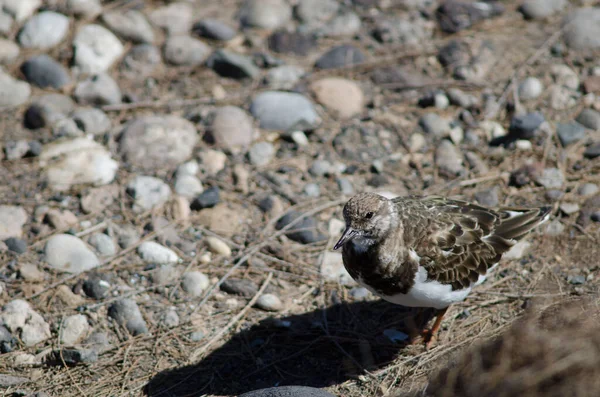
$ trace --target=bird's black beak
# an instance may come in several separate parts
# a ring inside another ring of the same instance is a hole
[[[337,250],[341,247],[347,242],[351,241],[355,236],[358,232],[348,225],[337,243],[335,245],[333,249]]]

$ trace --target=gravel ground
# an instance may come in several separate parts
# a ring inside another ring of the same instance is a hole
[[[0,339],[0,384],[7,395],[66,396],[74,395],[229,396],[274,386],[299,385],[320,389],[297,389],[298,396],[370,396],[423,391],[429,375],[471,344],[499,335],[524,313],[573,295],[598,296],[600,201],[600,9],[590,0],[459,1],[427,0],[121,0],[0,0]],[[516,245],[503,266],[464,303],[452,307],[444,323],[439,345],[429,352],[418,346],[405,346],[407,321],[415,312],[377,300],[349,277],[332,246],[343,227],[341,206],[354,192],[375,191],[385,195],[442,194],[490,205],[553,205],[553,219],[526,242]]]

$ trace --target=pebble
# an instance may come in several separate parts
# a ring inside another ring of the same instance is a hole
[[[320,120],[311,101],[301,94],[295,93],[276,91],[265,91],[255,96],[250,106],[250,112],[259,122],[261,128],[268,130],[290,131],[299,130],[307,130],[312,129],[320,123]]]
[[[576,92],[579,88],[580,84],[579,76],[573,69],[566,65],[562,64],[553,64],[550,68],[550,73],[555,83],[559,85],[567,88]]]
[[[102,6],[99,0],[67,0],[66,7],[67,11],[72,14],[83,19],[92,20],[99,16],[102,12]]]
[[[519,84],[518,90],[519,98],[526,101],[538,98],[542,93],[544,89],[542,82],[538,79],[534,77],[529,77]]]
[[[319,258],[321,264],[320,271],[322,276],[328,281],[338,283],[342,285],[353,285],[357,283],[352,278],[345,268],[343,264],[342,254],[338,252],[326,251]]]
[[[519,11],[523,14],[525,18],[530,19],[541,19],[549,17],[554,14],[564,9],[567,4],[567,0],[526,0],[520,5]]]
[[[10,238],[23,238],[23,233],[22,228],[28,220],[28,215],[24,208],[19,206],[4,205],[0,205],[0,241]]]
[[[337,179],[337,183],[339,188],[341,192],[344,196],[349,196],[353,195],[355,191],[351,181],[347,178],[342,177]]]
[[[99,266],[100,262],[98,258],[87,246],[84,242],[77,237],[67,234],[58,234],[49,238],[44,249],[45,259],[49,266],[57,270],[72,273],[79,273]]]
[[[15,160],[23,158],[29,151],[29,143],[25,140],[21,140],[17,141],[9,141],[4,144],[4,150],[7,160]]]
[[[291,54],[299,56],[306,56],[316,47],[317,41],[315,35],[294,31],[293,33],[286,30],[280,30],[273,33],[268,39],[268,43],[269,49],[277,53],[286,54]]]
[[[365,55],[357,48],[351,45],[341,45],[332,48],[320,57],[319,57],[315,63],[315,67],[322,69],[332,69],[357,65],[363,63],[366,59]]]
[[[517,139],[530,139],[534,137],[535,133],[545,120],[544,116],[541,113],[535,112],[533,113],[528,113],[514,116],[511,121],[509,129],[509,134]]]
[[[567,46],[575,50],[594,50],[600,48],[600,8],[584,7],[577,9],[566,16],[563,21],[563,26],[570,26],[565,31],[563,35],[564,40]]]
[[[200,40],[189,36],[182,35],[169,37],[164,46],[164,56],[166,61],[174,65],[181,66],[198,66],[202,64],[207,60],[211,53],[211,48],[206,44]]]
[[[199,211],[206,208],[211,208],[216,206],[220,201],[220,190],[216,185],[207,189],[199,195],[191,202],[190,207],[192,210]]]
[[[7,388],[13,386],[17,386],[30,382],[29,378],[15,376],[3,374],[0,374],[0,387],[5,388]],[[34,397],[30,395],[29,397]]]
[[[289,90],[293,88],[306,73],[304,69],[295,65],[283,65],[270,69],[267,73],[264,79],[264,83],[271,89],[276,90]]]
[[[293,225],[285,234],[291,240],[304,244],[310,244],[325,240],[328,238],[317,230],[317,223],[314,217],[310,216],[307,216]],[[276,226],[277,230],[281,230],[300,216],[302,215],[295,211],[290,211],[283,216],[277,221]]]
[[[178,326],[180,322],[179,316],[174,308],[171,308],[167,309],[162,320],[162,324],[166,327],[171,328]]]
[[[251,298],[258,292],[258,288],[257,284],[253,281],[248,279],[244,279],[228,278],[221,284],[220,289],[225,292],[247,298]]]
[[[581,140],[585,138],[586,134],[584,126],[583,126],[577,122],[571,122],[567,123],[556,123],[556,131],[560,141],[564,148]]]
[[[558,189],[562,187],[565,183],[565,179],[564,175],[560,169],[556,168],[547,168],[542,171],[541,175],[540,175],[535,178],[535,182],[544,187],[548,189]]]
[[[250,149],[248,153],[249,160],[252,165],[259,167],[267,165],[273,158],[276,152],[275,147],[271,143],[267,142],[260,142],[254,144]]]
[[[576,121],[585,127],[596,131],[600,130],[600,112],[592,109],[583,109],[579,114],[576,119]]]
[[[107,71],[113,64],[117,60],[123,55],[124,50],[124,46],[114,34],[100,25],[92,24],[81,27],[75,36],[73,41],[74,51],[74,63],[80,68],[82,73],[95,74]]]
[[[524,256],[531,246],[531,242],[523,240],[518,242],[513,246],[504,254],[503,259],[508,261],[513,260],[519,260]]]
[[[158,178],[147,176],[137,176],[127,184],[126,191],[134,200],[133,208],[135,212],[141,212],[149,210],[156,207],[159,207],[167,202],[171,196],[171,190],[167,184]]]
[[[127,54],[121,64],[121,68],[126,74],[126,75],[132,79],[137,79],[152,75],[155,70],[162,64],[162,59],[160,51],[156,46],[148,44],[138,44],[140,45],[133,46]]]
[[[28,19],[42,4],[42,0],[3,0],[3,10],[10,15],[15,19],[18,24]]]
[[[51,226],[56,229],[61,230],[67,229],[76,225],[77,225],[78,221],[77,217],[71,211],[67,210],[50,209],[45,216],[45,221]]]
[[[290,135],[291,138],[298,147],[303,147],[308,145],[309,143],[308,139],[306,135],[303,131],[293,131]]]
[[[297,4],[294,10],[295,16],[300,22],[313,25],[313,24],[320,25],[333,18],[341,5],[335,0],[300,0]]]
[[[346,79],[334,77],[330,77],[314,81],[310,86],[310,88],[315,96],[316,100],[332,112],[340,119],[348,119],[361,112],[365,101],[363,93],[360,87],[354,82]]]
[[[140,11],[132,10],[127,10],[123,12],[122,10],[115,10],[102,13],[102,20],[111,31],[115,33],[123,39],[135,43],[150,44],[154,42],[155,38],[154,33],[150,24],[144,15]]]
[[[0,70],[0,109],[10,109],[21,105],[27,101],[31,94],[31,88],[29,84],[25,82],[17,80],[8,74]]]
[[[600,156],[600,142],[596,142],[586,148],[583,154],[585,158],[592,159],[594,159]]]
[[[157,286],[163,286],[173,284],[177,281],[180,276],[180,272],[179,269],[170,264],[164,264],[166,260],[172,259],[172,255],[175,252],[168,253],[163,251],[162,255],[153,248],[154,253],[152,254],[156,259],[161,260],[162,258],[162,264],[158,262],[152,260],[146,261],[149,263],[153,263],[159,265],[153,270],[151,275],[153,284]],[[158,245],[162,249],[168,249],[168,248]]]
[[[76,315],[72,315],[64,319],[61,326],[59,337],[59,341],[62,345],[73,346],[86,337],[90,330],[90,326],[85,315],[77,314]]]
[[[77,349],[74,348],[70,349],[62,349],[53,351],[47,360],[48,363],[54,363],[54,365],[58,365],[75,366],[79,364],[90,364],[95,363],[98,359],[98,353],[91,349]]]
[[[463,164],[463,156],[459,149],[448,140],[442,140],[436,149],[435,154],[435,161],[441,173],[449,177],[455,177],[464,174],[466,171]]]
[[[594,195],[600,191],[600,189],[597,184],[589,183],[585,183],[579,187],[577,193],[581,196],[590,196]]]
[[[65,118],[70,113],[74,110],[75,104],[73,100],[67,96],[59,94],[46,94],[33,99],[31,104],[25,113],[24,119],[24,123],[27,128],[32,129],[42,128],[53,124],[58,120]]]
[[[266,293],[268,294],[263,294],[256,300],[255,306],[260,309],[265,311],[274,312],[281,311],[283,308],[283,304],[279,298],[275,294]]]
[[[194,24],[192,28],[193,33],[198,35],[212,40],[223,41],[228,41],[232,39],[237,35],[237,31],[233,28],[225,23],[215,19],[203,19]]]
[[[570,203],[564,202],[560,204],[559,208],[566,216],[571,215],[576,213],[580,211],[580,206],[576,203]]]
[[[567,277],[567,281],[571,284],[574,285],[581,285],[585,283],[586,281],[586,276],[581,274],[580,275],[570,276]]]
[[[475,193],[474,196],[475,200],[480,204],[484,206],[491,207],[497,207],[499,203],[498,190],[497,186],[492,188],[480,191]]]
[[[208,67],[214,70],[218,74],[223,77],[227,77],[236,79],[255,78],[260,75],[260,69],[253,63],[252,59],[244,55],[223,49],[219,49],[212,54],[208,59],[206,63]]]
[[[200,297],[203,293],[210,285],[210,281],[206,275],[199,271],[191,271],[184,274],[182,279],[181,286],[184,291],[188,294],[193,297]]]
[[[82,197],[81,202],[82,211],[88,214],[94,212],[99,213],[108,207],[114,202],[115,198],[118,194],[118,188],[115,186],[105,186],[107,187],[102,187],[90,189],[88,193]]]
[[[33,48],[46,50],[54,47],[60,43],[67,35],[69,28],[69,19],[64,15],[50,11],[44,11],[37,14],[27,21],[21,30],[18,36],[19,43],[25,48]]]
[[[238,107],[232,106],[226,106],[217,109],[214,115],[210,130],[213,139],[218,146],[228,149],[243,147],[249,147],[252,142],[254,135],[254,130],[252,120],[244,110]]]
[[[197,177],[190,175],[178,175],[175,181],[174,187],[174,191],[179,195],[186,198],[190,199],[195,197],[200,194],[204,191],[203,186],[201,182]]]
[[[425,113],[419,120],[419,125],[425,133],[432,135],[435,137],[441,137],[446,136],[449,132],[451,127],[450,123],[447,119],[443,118],[436,113]]]
[[[153,115],[138,117],[127,123],[119,143],[119,151],[130,164],[148,171],[169,169],[191,158],[194,147],[199,139],[195,126],[187,120],[173,115]]]
[[[0,323],[14,335],[17,335],[26,346],[33,346],[48,339],[51,335],[49,326],[42,316],[33,309],[27,301],[16,299],[5,304],[0,312]]]
[[[456,33],[470,27],[474,24],[482,20],[494,17],[504,13],[505,7],[498,2],[486,2],[478,1],[470,3],[457,1],[444,2],[436,11],[436,17],[443,32],[450,33]]]
[[[324,390],[316,388],[304,386],[279,386],[251,391],[240,395],[239,397],[335,397],[334,395]]]
[[[221,151],[208,149],[209,150],[204,150],[199,153],[199,157],[201,161],[203,169],[210,175],[214,175],[224,169],[227,161],[227,155]]]
[[[191,4],[184,2],[172,2],[172,3],[162,7],[157,8],[151,12],[149,18],[152,24],[166,31],[169,36],[188,34],[193,25],[194,9]]]
[[[303,190],[305,194],[309,197],[319,197],[321,194],[321,190],[319,185],[315,183],[308,183],[310,184],[306,184]]]
[[[253,27],[265,29],[275,29],[283,26],[290,21],[292,14],[291,6],[285,0],[245,0],[239,12],[241,24],[248,27]]]
[[[121,103],[122,98],[121,91],[116,81],[107,74],[101,72],[100,74],[94,75],[78,83],[74,92],[74,96],[79,104],[86,105],[102,106],[103,105],[112,105]]]
[[[545,229],[545,233],[546,235],[554,237],[562,235],[565,229],[565,226],[557,219],[555,219],[547,225]]]
[[[102,233],[94,233],[89,237],[88,243],[93,247],[94,247],[100,256],[112,256],[116,254],[117,250],[116,244],[111,237],[106,234]]]
[[[80,130],[88,134],[96,135],[101,135],[109,131],[112,126],[112,122],[106,113],[97,108],[79,108],[73,112],[72,117]]]
[[[71,118],[65,118],[55,122],[52,128],[52,132],[53,136],[58,137],[71,137],[69,138],[80,137],[84,135],[84,134],[78,127],[74,120]]]
[[[355,13],[351,11],[346,11],[336,16],[326,24],[325,24],[319,29],[319,33],[327,37],[351,37],[359,33],[362,25],[360,17]]]
[[[30,263],[23,263],[19,268],[19,275],[23,280],[37,282],[42,282],[45,278],[45,273],[40,270],[37,265]]]
[[[18,254],[22,254],[26,252],[27,250],[27,243],[23,240],[19,238],[11,237],[10,237],[6,239],[5,238],[4,242],[9,250],[13,252]]]
[[[216,254],[227,258],[231,256],[232,252],[230,247],[222,240],[216,237],[212,236],[207,236],[205,241],[210,251]]]
[[[329,161],[325,160],[318,159],[314,161],[309,169],[309,172],[314,176],[319,177],[324,176],[332,172],[333,171],[333,167],[332,165]]]
[[[461,107],[465,109],[469,109],[477,107],[480,105],[480,100],[475,96],[471,94],[466,93],[458,88],[449,88],[446,93],[449,100],[451,104]]]
[[[108,309],[108,316],[112,318],[120,325],[125,328],[134,336],[148,333],[148,328],[136,302],[131,299],[122,299],[110,305]]]
[[[20,47],[12,41],[7,39],[0,39],[0,64],[7,65],[13,63],[18,57],[20,53]]]
[[[382,43],[396,43],[408,46],[416,46],[424,44],[424,42],[431,39],[435,26],[430,20],[425,19],[418,13],[410,13],[407,15],[402,15],[397,17],[379,18],[373,31],[373,35],[375,39]]]
[[[29,82],[41,88],[51,87],[52,88],[58,89],[70,83],[71,79],[68,71],[60,64],[45,54],[32,57],[25,61],[21,67],[21,70]]]
[[[99,300],[105,298],[108,294],[110,287],[110,283],[101,276],[97,275],[93,275],[84,281],[83,286],[83,290],[86,295],[91,298]]]

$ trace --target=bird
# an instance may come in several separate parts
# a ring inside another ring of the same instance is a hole
[[[508,250],[538,226],[549,219],[551,207],[529,208],[511,207],[492,209],[470,202],[438,196],[426,196],[410,195],[390,199],[372,192],[363,192],[351,197],[343,207],[345,229],[333,250],[342,249],[343,264],[353,279],[376,295],[389,302],[407,307],[434,308],[437,313],[432,327],[421,331],[427,349],[435,344],[442,320],[449,306],[466,298],[474,287],[482,283]]]

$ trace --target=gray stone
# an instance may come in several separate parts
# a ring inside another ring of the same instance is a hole
[[[0,39],[0,64],[6,65],[10,64],[16,60],[20,54],[20,50],[19,46],[12,41],[7,39]]]
[[[317,126],[320,122],[319,118],[311,101],[301,94],[275,91],[266,91],[257,95],[252,102],[250,107],[250,111],[253,116],[258,119],[261,128],[269,130],[278,130],[282,131],[303,130],[311,129]]]
[[[319,197],[321,194],[321,190],[319,185],[315,183],[310,183],[305,185],[304,189],[303,189],[305,194],[309,197]]]
[[[0,109],[10,109],[21,105],[27,101],[31,94],[31,88],[29,84],[25,82],[17,80],[0,70]]]
[[[59,365],[75,366],[79,364],[90,364],[95,363],[98,359],[98,353],[94,350],[90,349],[70,348],[71,349],[66,348],[68,349],[54,350],[47,361],[47,362],[52,364]]]
[[[58,120],[65,118],[68,114],[72,112],[75,107],[75,103],[70,97],[59,94],[48,94],[34,98],[31,105],[27,110],[24,117],[24,123],[26,127],[32,129],[41,128],[52,125]]]
[[[112,66],[115,61],[121,57],[124,51],[123,45],[115,35],[105,28],[99,25],[92,24],[81,27],[75,36],[73,41],[74,51],[74,62],[83,73],[94,74],[105,72]]]
[[[11,15],[10,15],[3,11],[0,11],[0,32],[3,36],[7,36],[11,33],[13,26],[14,20]]]
[[[332,171],[333,167],[331,163],[327,160],[317,159],[312,164],[309,169],[309,172],[314,176],[319,177],[324,176],[328,174]]]
[[[0,323],[14,335],[18,335],[21,341],[27,346],[33,346],[48,339],[51,335],[49,326],[42,316],[33,309],[28,302],[18,299],[5,304],[0,312]]]
[[[177,281],[180,275],[179,269],[174,266],[170,264],[161,264],[156,262],[150,259],[148,262],[149,263],[159,264],[152,273],[152,281],[154,285],[159,286],[163,286],[173,284]],[[163,258],[159,258],[160,254],[152,249],[158,260],[168,260],[166,253],[162,254]]]
[[[158,116],[154,115],[140,117],[133,120],[126,125],[120,141],[120,152],[125,157],[126,161],[145,170],[161,170],[173,167],[187,160],[191,157],[194,147],[199,139],[196,129],[193,124],[182,118],[175,116]]]
[[[19,43],[26,48],[49,49],[56,46],[65,38],[69,28],[69,19],[64,15],[50,11],[43,11],[33,17],[26,22],[18,36]]]
[[[166,311],[162,320],[162,324],[166,327],[170,328],[175,327],[179,325],[180,321],[179,317],[176,311],[172,308],[171,308]]]
[[[600,130],[600,112],[592,109],[583,109],[579,115],[577,116],[576,121],[585,127],[596,131]]]
[[[2,3],[4,11],[9,14],[15,19],[18,24],[28,19],[42,4],[42,0],[3,0]]]
[[[418,12],[389,18],[384,17],[377,20],[373,33],[374,37],[379,41],[383,43],[395,43],[410,46],[416,46],[423,43],[427,40],[431,39],[435,26],[431,21],[424,18]]]
[[[192,175],[178,175],[175,181],[174,189],[177,194],[184,197],[189,198],[195,197],[203,192],[203,186],[200,180],[196,176]]]
[[[246,112],[240,108],[232,106],[227,106],[216,109],[210,130],[213,139],[218,146],[229,149],[241,147],[248,147],[252,142],[254,133],[252,121]]]
[[[100,265],[99,258],[87,246],[84,242],[77,237],[67,234],[58,234],[49,238],[44,249],[45,259],[49,266],[56,270],[71,273],[80,273],[94,268]]]
[[[292,13],[291,7],[285,0],[245,0],[240,10],[240,21],[244,26],[268,29],[275,29],[285,25],[291,19]]]
[[[85,105],[94,105],[98,106],[118,104],[121,103],[121,92],[117,82],[107,74],[103,73],[102,74],[94,75],[78,83],[74,91],[74,95],[78,103]]]
[[[18,141],[9,141],[4,144],[4,151],[6,155],[6,160],[15,160],[23,158],[29,151],[29,143],[25,140],[20,140]]]
[[[450,131],[450,125],[449,121],[443,118],[436,113],[426,113],[419,119],[419,124],[425,133],[433,135],[435,137],[442,137],[447,135]]]
[[[110,283],[102,276],[97,275],[93,275],[84,281],[83,286],[83,290],[86,295],[91,298],[99,300],[104,298],[107,296],[110,289]]]
[[[541,19],[546,18],[564,9],[567,4],[567,0],[525,0],[521,6],[519,10],[523,14],[525,18],[532,19]]]
[[[133,197],[134,201],[133,209],[137,212],[143,212],[162,205],[168,201],[171,195],[171,190],[167,184],[158,178],[147,176],[137,176],[127,184],[127,193]]]
[[[52,127],[52,132],[55,137],[80,137],[84,135],[84,134],[78,127],[75,121],[71,118],[65,118],[54,123]]]
[[[318,30],[319,34],[329,37],[350,37],[358,33],[361,28],[361,19],[357,14],[351,11],[347,11],[336,16],[326,24],[324,25]]]
[[[90,326],[85,315],[77,314],[76,315],[72,315],[64,319],[61,325],[60,331],[59,338],[60,343],[67,346],[72,346],[76,344],[86,337],[90,330]]]
[[[198,211],[207,208],[211,208],[216,206],[220,201],[220,190],[218,186],[214,186],[207,189],[199,195],[191,202],[190,207],[192,210],[196,210]]]
[[[312,25],[319,25],[331,19],[337,12],[339,8],[339,3],[335,0],[300,0],[294,10],[296,18],[298,18],[301,22]]]
[[[221,284],[220,288],[225,292],[247,298],[253,297],[258,291],[258,287],[256,283],[248,279],[244,279],[228,278]]]
[[[580,210],[580,206],[576,203],[574,203],[562,202],[559,206],[559,208],[564,214],[568,216],[576,213]]]
[[[257,300],[255,304],[257,308],[267,311],[275,312],[283,310],[283,304],[279,298],[279,297],[273,294],[262,294]]]
[[[275,148],[271,143],[267,142],[258,142],[251,147],[248,154],[249,160],[252,165],[260,167],[266,165],[271,161],[275,154]]]
[[[349,179],[344,177],[341,177],[337,179],[337,183],[340,190],[343,195],[348,196],[353,195],[355,191],[353,186]]]
[[[566,44],[571,48],[577,50],[595,50],[600,48],[600,8],[584,7],[576,10],[572,12],[564,18],[563,23],[564,31],[563,36]]]
[[[590,196],[594,195],[600,191],[600,189],[597,184],[589,183],[585,183],[578,188],[578,194],[581,196]]]
[[[88,243],[96,249],[100,256],[112,256],[116,254],[117,250],[116,244],[111,237],[106,234],[102,233],[96,233],[91,235],[88,241]]]
[[[317,41],[315,35],[294,31],[291,32],[283,29],[275,32],[268,38],[268,43],[269,49],[277,53],[288,54],[305,57],[316,47]]]
[[[108,316],[112,318],[120,325],[125,328],[134,336],[147,333],[148,331],[146,323],[142,315],[136,302],[131,299],[122,299],[112,304],[108,309]]]
[[[219,49],[210,56],[207,61],[207,66],[223,77],[227,77],[236,79],[251,78],[257,78],[260,74],[260,69],[253,63],[252,59],[244,55],[240,54],[224,49]]]
[[[565,179],[564,175],[560,169],[556,168],[547,168],[542,171],[541,175],[540,175],[535,178],[535,182],[544,187],[548,189],[558,189],[562,187],[565,183]]]
[[[193,25],[192,30],[195,34],[209,39],[221,41],[228,41],[234,38],[237,34],[236,30],[228,25],[218,20],[214,19],[203,19]]]
[[[183,290],[188,294],[193,297],[198,297],[202,295],[205,290],[209,287],[210,283],[208,277],[199,271],[191,271],[184,274],[182,280],[181,285]]]
[[[70,83],[71,79],[68,71],[59,63],[45,54],[34,56],[25,61],[21,67],[21,70],[29,82],[41,88],[51,87],[57,89],[58,89]]]
[[[512,118],[510,125],[509,130],[510,135],[517,139],[530,139],[534,137],[535,133],[545,120],[544,116],[538,112],[529,113],[516,115]]]
[[[199,66],[208,58],[212,50],[207,44],[199,40],[189,36],[182,35],[180,36],[173,36],[166,40],[164,51],[165,60],[170,63],[175,65],[192,66]]]
[[[510,250],[504,254],[503,259],[508,261],[513,260],[518,260],[522,258],[527,252],[531,246],[531,242],[524,240],[517,242],[514,246],[512,246]]]
[[[266,85],[275,90],[289,90],[293,88],[306,73],[301,67],[293,65],[284,65],[270,69],[267,73],[264,80]]]
[[[245,393],[238,397],[335,397],[334,395],[324,390],[311,387],[301,386],[278,386],[280,387],[275,387],[257,390]]]
[[[544,89],[542,82],[538,79],[534,77],[527,77],[524,81],[520,83],[518,88],[519,98],[522,100],[530,100],[538,98],[542,93]]]
[[[573,143],[577,142],[585,138],[585,129],[582,125],[577,122],[571,122],[567,123],[557,123],[556,130],[557,134],[562,145],[566,147]]]
[[[142,44],[132,47],[131,49],[125,57],[122,63],[122,69],[133,78],[145,77],[155,71],[158,66],[162,63],[162,59],[160,51],[156,46],[148,44]]]
[[[559,236],[564,232],[565,226],[561,223],[559,219],[555,219],[547,225],[545,229],[545,233],[546,235],[554,237]]]
[[[480,105],[480,101],[477,97],[472,94],[467,93],[457,88],[451,88],[447,90],[446,94],[451,104],[467,109],[479,106]]]
[[[493,187],[493,188],[480,191],[474,194],[475,200],[480,204],[487,207],[497,207],[499,203],[498,192],[498,187]]]
[[[169,36],[188,34],[193,24],[194,12],[192,5],[186,2],[175,2],[156,9],[150,13],[149,19],[154,25],[166,31]]]
[[[315,67],[322,69],[332,69],[351,66],[363,63],[366,59],[363,53],[358,48],[346,44],[334,47],[321,56],[315,63]]]
[[[115,10],[113,11],[105,12],[102,16],[102,20],[108,27],[112,31],[123,39],[136,43],[144,43],[149,44],[155,41],[154,33],[150,24],[146,18],[141,12],[134,10],[127,10],[123,12],[122,10]]]
[[[583,154],[585,158],[592,159],[596,158],[600,156],[600,142],[596,142],[586,148]]]
[[[72,117],[80,130],[88,134],[99,135],[106,133],[111,129],[111,121],[107,114],[98,108],[79,108],[73,112]]]
[[[447,140],[442,140],[436,149],[435,156],[435,161],[441,173],[449,177],[455,177],[464,174],[466,171],[463,165],[463,156],[459,149]]]
[[[66,7],[67,11],[75,16],[90,20],[94,19],[100,15],[102,11],[102,6],[99,0],[67,0]]]
[[[4,240],[4,242],[9,250],[18,254],[22,254],[26,252],[27,250],[27,244],[24,240],[17,238],[13,237],[7,238],[9,239]]]
[[[442,30],[447,33],[456,33],[470,27],[474,24],[482,20],[494,17],[502,14],[506,8],[499,2],[485,2],[481,1],[469,2],[451,1],[442,3],[436,11],[437,19]]]
[[[325,240],[328,238],[317,229],[317,223],[314,217],[310,216],[305,216],[288,229],[285,234],[291,240],[304,244],[310,244]],[[289,211],[276,222],[276,229],[280,230],[296,220],[301,214],[295,211]]]
[[[349,292],[352,297],[357,300],[364,299],[370,296],[371,294],[369,290],[363,287],[353,287]]]
[[[578,91],[580,84],[580,80],[577,72],[570,67],[566,65],[562,64],[554,64],[550,66],[550,73],[555,83],[574,91]]]

